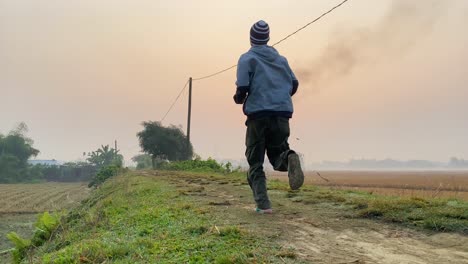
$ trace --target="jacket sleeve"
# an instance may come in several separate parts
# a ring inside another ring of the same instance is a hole
[[[243,104],[245,100],[250,89],[250,73],[249,75],[250,70],[249,66],[246,60],[241,56],[241,57],[238,62],[237,69],[237,76],[236,85],[237,87],[236,92],[233,98],[236,104]]]
[[[241,56],[238,62],[237,69],[237,76],[236,85],[237,87],[250,86],[250,74],[249,74],[251,71],[248,61],[244,56]]]
[[[299,86],[299,84],[298,80],[294,80],[293,78],[292,85],[292,89],[291,96],[292,96],[296,93]]]
[[[297,92],[299,85],[299,83],[294,73],[290,67],[288,61],[285,59],[287,66],[288,69],[290,73],[292,80],[292,85],[291,96],[292,96]]]

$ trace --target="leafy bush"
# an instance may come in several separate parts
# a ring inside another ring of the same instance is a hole
[[[16,263],[20,263],[26,254],[27,250],[30,248],[31,244],[31,240],[27,240],[20,237],[17,233],[13,232],[11,232],[7,234],[7,238],[15,245],[15,248],[12,252],[13,257],[13,261]]]
[[[39,216],[38,220],[35,225],[36,230],[34,236],[32,240],[32,244],[38,246],[36,245],[41,245],[50,238],[53,232],[57,227],[59,223],[60,218],[58,214],[52,215],[47,212],[46,212]]]
[[[112,165],[110,166],[104,167],[100,169],[96,175],[88,185],[88,187],[97,187],[103,183],[107,179],[117,175],[121,170],[121,168],[114,165]]]
[[[15,263],[20,263],[26,256],[28,251],[33,248],[43,245],[52,235],[57,228],[60,222],[61,214],[56,213],[51,215],[47,212],[45,212],[37,217],[38,219],[35,224],[35,231],[31,240],[21,238],[17,233],[13,232],[7,233],[7,238],[15,245],[15,249],[12,251],[13,259]]]

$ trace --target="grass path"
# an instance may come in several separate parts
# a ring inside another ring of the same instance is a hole
[[[134,175],[122,175],[108,182],[79,208],[71,212],[54,239],[35,251],[31,256],[33,261],[48,263],[248,263],[468,263],[468,237],[462,234],[450,233],[431,233],[405,228],[398,224],[390,224],[358,217],[356,204],[346,202],[350,197],[366,195],[352,192],[336,192],[307,186],[298,192],[289,192],[285,184],[278,181],[269,182],[271,197],[275,211],[273,215],[255,215],[250,189],[241,177],[204,174],[145,171]]]
[[[254,206],[249,188],[242,179],[236,178],[228,179],[224,178],[192,176],[181,174],[175,177],[168,179],[184,193],[199,203],[208,205],[210,211],[223,216],[221,224],[228,223],[241,226],[247,230],[253,230],[258,234],[278,244],[285,252],[289,252],[299,260],[309,263],[468,263],[468,236],[459,234],[419,231],[402,227],[401,224],[390,224],[357,217],[355,206],[351,204],[346,204],[346,196],[357,196],[361,193],[347,192],[338,192],[306,187],[302,192],[290,192],[284,183],[275,181],[269,183],[270,189],[269,193],[275,211],[274,215],[257,215],[251,212]]]

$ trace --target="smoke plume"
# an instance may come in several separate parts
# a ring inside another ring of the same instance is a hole
[[[428,0],[424,1],[394,0],[386,15],[373,28],[346,29],[337,30],[330,41],[319,55],[303,67],[295,71],[303,89],[301,93],[305,95],[316,92],[321,89],[325,88],[333,82],[353,72],[357,67],[395,60],[403,56],[409,51],[420,43],[425,41],[426,37],[431,33],[436,22],[445,12],[449,1]]]

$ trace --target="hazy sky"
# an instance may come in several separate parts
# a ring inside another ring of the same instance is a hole
[[[0,133],[6,133],[21,121],[26,122],[42,159],[76,160],[85,152],[94,150],[102,144],[112,144],[115,138],[127,160],[140,151],[136,135],[143,120],[160,120],[189,77],[199,77],[235,64],[239,56],[249,49],[249,28],[258,19],[265,19],[271,26],[271,44],[310,21],[340,1],[323,0],[269,1],[176,1],[70,0],[66,1],[0,0]],[[379,158],[447,160],[451,156],[468,157],[468,35],[465,28],[468,23],[468,1],[462,0],[379,0],[350,0],[347,4],[277,47],[278,51],[287,57],[300,82],[299,92],[294,97],[295,113],[291,123],[291,146],[304,154],[306,161],[341,160],[352,158]],[[235,90],[235,69],[216,77],[193,83],[192,143],[201,157],[242,158],[244,153],[245,125],[241,107],[233,103],[232,96]],[[185,93],[163,123],[186,126],[187,98]]]

